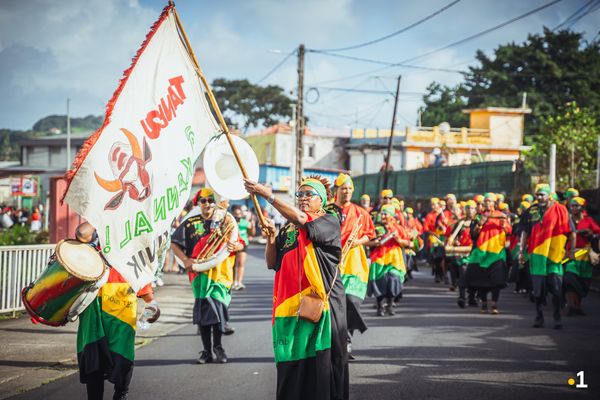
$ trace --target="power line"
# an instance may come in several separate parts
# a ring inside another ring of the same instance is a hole
[[[256,86],[257,85],[261,83],[269,77],[283,65],[292,55],[297,54],[297,49],[294,49],[293,51],[288,54],[285,58],[274,67],[264,76],[259,80],[256,82]]]
[[[377,94],[386,94],[393,95],[394,92],[383,90],[367,89],[345,88],[333,87],[311,86],[314,88],[321,90],[331,91],[354,92],[358,93]],[[425,93],[419,92],[402,92],[401,95],[415,96],[420,96],[425,95]]]
[[[409,30],[423,23],[439,14],[453,6],[461,0],[455,0],[440,9],[418,21],[406,27],[392,33],[379,38],[362,43],[350,46],[338,48],[328,49],[322,49],[319,51],[328,52],[332,52],[345,51],[359,48],[368,46],[388,39],[392,37],[396,36]]]
[[[307,49],[307,51],[312,53],[325,55],[349,60],[358,61],[375,64],[384,65],[391,67],[401,67],[415,69],[419,69],[423,70],[440,72],[459,73],[464,73],[464,71],[441,68],[426,67],[424,66],[409,65],[400,63],[389,62],[358,57],[345,55],[336,54],[325,51],[311,49]]]
[[[597,0],[595,4],[594,4],[586,11],[582,14],[574,18],[569,24],[567,28],[569,29],[579,21],[585,17],[586,16],[599,9],[600,1]]]
[[[464,43],[484,35],[508,25],[540,11],[562,1],[563,0],[554,0],[514,18],[470,36],[442,47],[423,54],[418,56],[413,57],[399,62],[401,64],[412,62],[418,59],[424,58],[436,53],[447,49]]]
[[[572,20],[573,18],[585,9],[592,3],[596,1],[597,0],[589,0],[585,5],[578,9],[572,14],[564,20],[558,25],[551,30],[555,31]]]

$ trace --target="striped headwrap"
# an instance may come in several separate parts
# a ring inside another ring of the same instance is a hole
[[[340,173],[334,182],[334,184],[335,188],[343,186],[345,184],[349,184],[352,189],[353,190],[354,190],[354,186],[352,178],[348,174]]]
[[[380,213],[385,214],[392,216],[395,216],[396,212],[396,211],[395,207],[391,204],[386,204],[381,207]]]
[[[586,200],[584,198],[577,196],[574,197],[570,199],[570,204],[577,204],[581,206],[583,206],[586,204]]]
[[[551,195],[551,189],[549,184],[545,183],[541,183],[537,185],[536,186],[535,191],[536,195],[538,193],[543,193],[549,195]]]
[[[473,200],[477,203],[479,203],[477,204],[483,203],[484,197],[483,195],[479,194],[475,196],[474,196]]]
[[[568,199],[570,199],[574,197],[579,197],[579,192],[577,189],[573,188],[568,188],[565,193],[565,197]]]
[[[524,203],[525,202],[531,203],[534,199],[534,197],[530,194],[524,194],[521,199]]]
[[[488,199],[494,202],[496,202],[498,199],[497,195],[495,193],[489,192],[487,194],[486,192],[483,196],[484,199]]]
[[[322,182],[316,179],[312,178],[306,178],[301,182],[300,187],[303,186],[308,186],[314,189],[322,200],[322,206],[325,206],[327,203],[327,191],[325,187]]]
[[[195,205],[197,205],[200,198],[215,198],[215,192],[210,188],[206,187],[199,190],[198,191],[191,202]]]
[[[383,189],[381,192],[381,198],[388,197],[393,197],[393,191],[390,189]]]

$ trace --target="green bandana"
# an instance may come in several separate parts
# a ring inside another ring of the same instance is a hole
[[[322,206],[325,206],[327,202],[327,191],[325,187],[319,180],[312,178],[307,178],[301,182],[300,186],[308,186],[314,189],[322,200]]]
[[[550,185],[546,184],[539,184],[536,189],[536,194],[539,193],[543,193],[549,195],[551,195],[551,190]]]

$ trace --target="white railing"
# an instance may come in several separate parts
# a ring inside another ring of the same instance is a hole
[[[21,300],[21,289],[35,280],[40,274],[46,266],[49,258],[53,254],[56,244],[45,244],[43,245],[5,246],[0,246],[0,313],[12,312],[13,316],[18,310],[25,310]]]

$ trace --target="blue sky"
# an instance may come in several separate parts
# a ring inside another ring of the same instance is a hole
[[[65,114],[67,96],[71,98],[72,116],[101,115],[122,73],[167,1],[152,0],[26,0],[18,1],[2,0],[0,4],[0,101],[0,128],[27,129],[41,117],[51,114]],[[209,79],[219,78],[259,80],[300,43],[311,49],[336,48],[364,42],[391,33],[409,25],[452,2],[447,0],[396,1],[306,0],[225,0],[217,1],[179,0],[176,4],[186,30],[201,64]],[[545,4],[551,0],[462,0],[441,14],[402,34],[374,45],[338,54],[394,62],[401,61],[429,52],[503,22]],[[324,87],[387,90],[394,89],[396,75],[403,74],[399,107],[399,129],[415,122],[422,93],[432,80],[451,85],[461,81],[460,74],[395,67],[373,72],[382,66],[307,53],[305,89],[315,86]],[[490,56],[499,44],[525,41],[528,33],[540,33],[544,26],[554,28],[590,0],[564,0],[537,13],[484,36],[415,61],[413,65],[461,70],[474,63],[475,50],[480,49]],[[387,95],[338,92],[320,89],[317,101],[314,90],[309,94],[306,112],[313,125],[343,129],[355,126],[389,128],[394,98]],[[295,97],[296,75],[296,57],[291,57],[262,84],[279,84]],[[600,10],[596,9],[570,28],[584,33],[589,41],[600,31]],[[521,103],[516,94],[515,107]],[[341,79],[363,73],[358,77]]]

